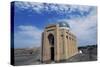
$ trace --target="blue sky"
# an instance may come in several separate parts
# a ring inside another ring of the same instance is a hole
[[[41,33],[43,32],[44,28],[46,25],[54,23],[54,24],[58,22],[59,21],[64,21],[68,22],[71,28],[71,32],[72,30],[73,32],[77,37],[78,41],[77,42],[78,46],[84,46],[89,44],[90,45],[98,43],[96,42],[97,36],[96,38],[97,30],[97,7],[93,6],[74,5],[58,4],[48,3],[44,3],[28,2],[20,2],[22,1],[18,2],[16,1],[14,5],[15,9],[14,20],[14,42],[15,48],[27,48],[36,47],[41,45]]]

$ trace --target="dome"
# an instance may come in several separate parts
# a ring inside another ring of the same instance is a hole
[[[59,27],[63,27],[70,28],[69,24],[68,23],[64,21],[65,22],[61,22],[57,23],[59,24]]]

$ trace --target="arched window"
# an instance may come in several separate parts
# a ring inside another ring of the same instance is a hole
[[[54,35],[53,34],[49,34],[48,37],[49,43],[52,45],[54,45]]]
[[[68,36],[65,37],[68,39]]]

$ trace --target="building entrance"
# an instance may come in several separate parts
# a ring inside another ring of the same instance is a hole
[[[54,47],[51,47],[51,61],[54,61]]]

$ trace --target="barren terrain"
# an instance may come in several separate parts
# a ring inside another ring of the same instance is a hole
[[[40,47],[36,48],[32,48],[30,49],[26,48],[20,49],[22,48],[18,49],[14,49],[14,51],[15,57],[14,55],[15,59],[15,64],[13,65],[28,65],[37,64],[41,64],[40,59]],[[74,62],[87,61],[96,61],[97,59],[97,47],[98,46],[95,45],[91,46],[79,47],[78,49],[82,51],[83,53],[82,54],[78,54],[70,58],[65,61],[61,61],[64,62]],[[55,63],[54,61],[53,63]]]

